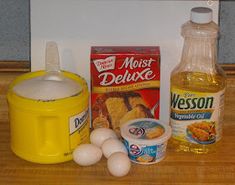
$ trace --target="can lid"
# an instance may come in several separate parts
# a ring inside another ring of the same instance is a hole
[[[191,21],[195,23],[202,24],[206,24],[211,22],[213,18],[212,11],[212,9],[205,7],[194,7],[196,8],[192,8],[191,11]]]
[[[147,144],[152,145],[157,144],[161,144],[168,140],[170,138],[171,134],[171,127],[168,125],[158,120],[149,118],[143,118],[139,119],[136,119],[132,120],[121,126],[121,136],[125,139],[132,142],[137,142],[140,144]]]
[[[17,84],[13,87],[13,91],[18,95],[27,98],[37,100],[42,100],[46,101],[49,100],[53,100],[65,98],[77,95],[82,91],[82,86],[74,80],[64,76],[60,69],[59,60],[59,54],[57,44],[51,41],[46,43],[46,70],[44,75],[38,77],[27,79]]]

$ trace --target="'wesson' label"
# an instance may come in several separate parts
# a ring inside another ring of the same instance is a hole
[[[171,121],[173,138],[178,140],[185,141],[198,144],[211,144],[220,140],[222,132],[222,123],[224,103],[224,90],[220,91],[216,93],[205,93],[189,91],[185,91],[177,88],[171,88],[171,108],[170,119]]]

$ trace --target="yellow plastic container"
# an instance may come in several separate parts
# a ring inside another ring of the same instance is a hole
[[[11,148],[16,155],[24,159],[32,162],[48,164],[51,163],[56,163],[68,161],[72,159],[72,153],[76,146],[82,143],[89,143],[89,121],[88,104],[89,96],[87,84],[85,80],[79,76],[75,74],[67,72],[63,72],[63,75],[74,80],[82,86],[82,91],[78,95],[66,98],[47,101],[43,101],[30,99],[19,96],[13,91],[13,87],[20,82],[24,80],[44,75],[45,71],[34,72],[25,74],[15,79],[10,86],[7,96],[9,107],[9,112],[11,136]]]

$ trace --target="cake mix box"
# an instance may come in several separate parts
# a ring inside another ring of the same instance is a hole
[[[91,117],[92,121],[91,126],[94,128],[104,127],[108,128],[119,129],[121,125],[130,120],[140,118],[154,118],[159,119],[160,91],[160,50],[158,46],[130,47],[123,47],[119,46],[113,47],[96,46],[91,48],[91,61],[90,65],[91,77]]]

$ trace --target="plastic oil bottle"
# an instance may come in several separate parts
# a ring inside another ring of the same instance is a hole
[[[224,95],[226,83],[225,75],[216,63],[217,63],[217,45],[218,27],[212,20],[212,10],[204,7],[196,7],[191,10],[191,20],[182,25],[182,31],[181,33],[184,38],[184,45],[180,63],[174,69],[171,74],[171,90],[170,121],[172,128],[172,138],[169,144],[177,151],[181,151],[199,153],[207,153],[215,150],[217,145],[221,138],[222,134],[223,109],[224,105]]]

